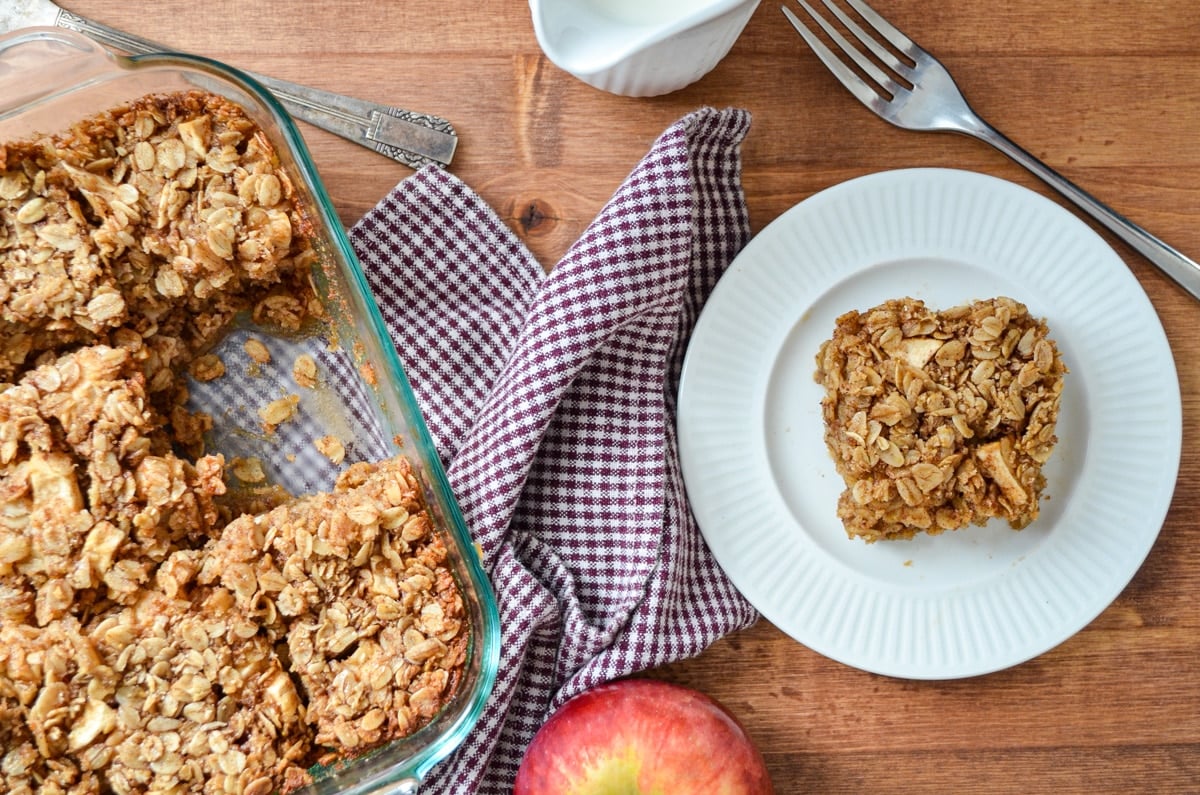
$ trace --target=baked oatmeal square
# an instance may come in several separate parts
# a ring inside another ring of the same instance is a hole
[[[1021,530],[1037,518],[1045,479],[1042,470],[1057,441],[1055,430],[1066,367],[1044,321],[1032,317],[1025,305],[1004,296],[937,311],[912,298],[893,299],[865,311],[850,311],[837,318],[835,330],[817,353],[815,379],[826,391],[822,401],[826,446],[846,484],[836,510],[849,536],[871,542],[960,529],[998,518]]]

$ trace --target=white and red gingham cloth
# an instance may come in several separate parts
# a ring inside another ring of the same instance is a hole
[[[740,146],[751,121],[746,111],[701,109],[666,130],[586,231],[549,275],[481,198],[451,174],[429,167],[406,179],[351,229],[351,238],[391,331],[471,532],[480,546],[498,598],[502,629],[499,678],[481,719],[462,747],[432,771],[421,793],[509,793],[525,748],[549,714],[569,697],[595,684],[697,654],[719,637],[750,625],[758,616],[721,571],[703,541],[687,504],[675,442],[675,396],[684,352],[697,315],[717,279],[750,237],[741,180]]]

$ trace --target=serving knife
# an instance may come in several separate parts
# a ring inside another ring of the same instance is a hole
[[[293,116],[366,147],[415,169],[430,163],[449,165],[456,149],[457,136],[451,123],[441,117],[404,110],[305,86],[242,70],[267,88]],[[58,27],[79,32],[109,47],[131,54],[170,52],[170,48],[70,12],[49,0],[0,0],[0,35],[22,27],[43,26]]]

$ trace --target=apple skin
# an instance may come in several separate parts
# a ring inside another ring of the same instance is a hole
[[[515,782],[514,795],[773,795],[773,789],[763,758],[738,721],[711,697],[691,689],[659,680],[629,679],[598,685],[566,701],[539,730],[527,750]]]

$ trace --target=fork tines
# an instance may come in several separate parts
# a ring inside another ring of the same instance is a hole
[[[797,0],[807,14],[836,46],[879,88],[890,96],[884,97],[830,49],[814,30],[787,7],[782,8],[784,14],[816,55],[859,100],[871,107],[881,101],[885,102],[911,87],[914,77],[913,68],[923,50],[862,0],[844,0],[866,23],[894,48],[894,52],[865,30],[850,14],[831,0],[821,1],[841,25],[841,29],[818,11],[806,0]],[[842,30],[847,31],[865,47],[866,53],[847,39]],[[897,52],[908,58],[908,62],[897,56]],[[877,61],[868,57],[868,51]]]

